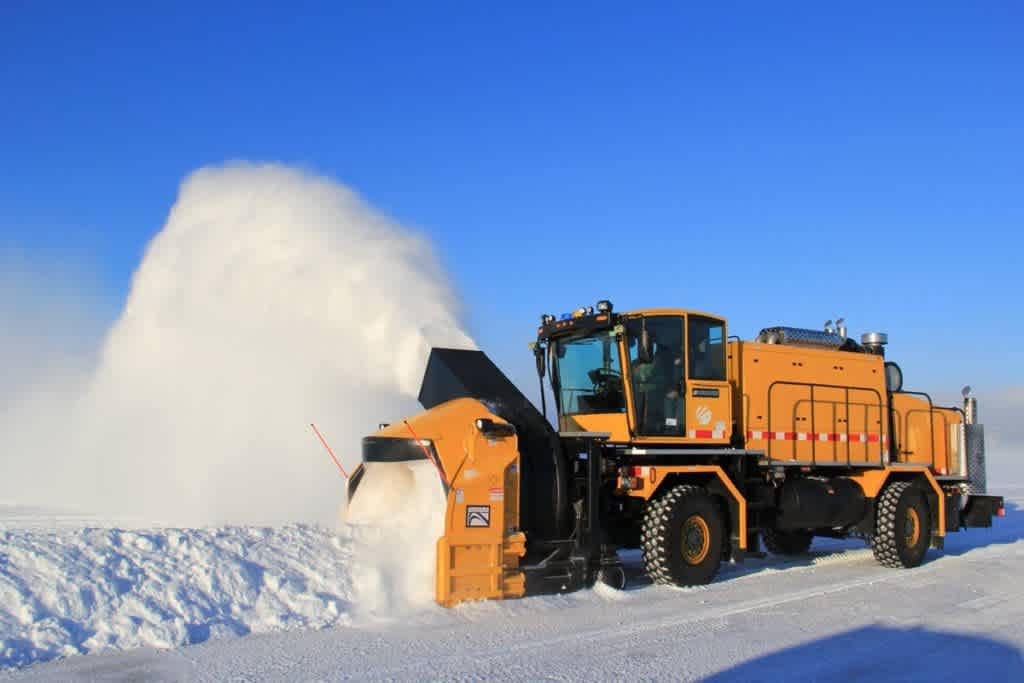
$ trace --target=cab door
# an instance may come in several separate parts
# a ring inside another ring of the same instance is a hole
[[[732,408],[731,391],[726,372],[726,321],[708,316],[691,314],[686,317],[687,370],[686,375],[686,410],[685,421],[688,426],[685,436],[697,442],[728,443],[732,435]]]
[[[628,375],[631,390],[629,394],[630,427],[637,437],[655,437],[659,439],[682,439],[686,437],[685,354],[685,318],[681,315],[645,315],[632,318],[626,324],[629,366]]]

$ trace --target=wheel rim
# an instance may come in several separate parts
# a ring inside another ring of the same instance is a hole
[[[705,560],[710,550],[710,529],[704,518],[699,515],[693,515],[685,520],[682,529],[683,551],[684,560],[691,565],[697,565]]]
[[[920,517],[916,509],[909,507],[906,512],[904,530],[905,543],[907,547],[914,547],[918,544],[921,534],[921,530]]]

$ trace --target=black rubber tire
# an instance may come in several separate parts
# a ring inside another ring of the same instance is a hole
[[[807,554],[813,541],[813,534],[809,531],[786,531],[774,529],[764,529],[762,536],[763,542],[766,549],[773,554],[778,555],[790,556]]]
[[[602,567],[598,572],[596,576],[597,581],[617,590],[624,590],[627,583],[626,575],[622,566],[612,566]]]
[[[646,572],[654,583],[682,586],[703,585],[713,580],[722,561],[724,538],[724,526],[721,510],[704,488],[691,485],[677,485],[655,499],[650,500],[645,507],[641,535],[642,555]],[[684,528],[691,537],[691,543],[699,544],[699,548],[684,543]],[[687,547],[691,558],[687,559]]]
[[[923,492],[908,481],[892,482],[883,490],[876,503],[875,533],[870,538],[875,559],[884,566],[895,568],[912,568],[921,564],[929,546],[931,534],[931,523],[929,506]],[[910,533],[914,523],[916,517],[916,533]]]

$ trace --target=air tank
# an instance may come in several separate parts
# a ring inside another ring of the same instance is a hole
[[[854,342],[833,332],[828,332],[809,329],[781,326],[762,329],[755,341],[760,343],[789,345],[838,350],[848,348],[851,343],[856,346]]]

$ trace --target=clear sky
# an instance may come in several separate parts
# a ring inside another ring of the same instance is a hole
[[[201,165],[239,159],[292,162],[332,176],[358,189],[373,205],[430,235],[463,296],[472,333],[521,382],[532,362],[526,349],[540,312],[561,312],[606,296],[622,308],[671,304],[719,312],[746,338],[771,323],[811,326],[844,314],[852,331],[885,330],[911,384],[931,389],[1023,384],[1021,234],[1024,223],[1024,9],[1019,2],[855,3],[709,3],[714,9],[687,8],[688,3],[373,2],[205,3],[94,3],[5,0],[0,9],[0,247],[40,260],[84,261],[98,273],[110,312],[118,310],[146,242],[160,229],[183,176]]]

